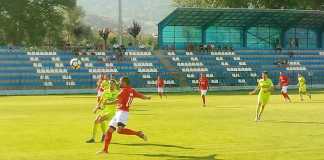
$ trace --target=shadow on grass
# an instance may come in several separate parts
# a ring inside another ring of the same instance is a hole
[[[312,122],[298,121],[282,121],[268,120],[270,121],[266,121],[264,122],[277,123],[292,124],[310,124],[315,125],[313,124],[318,125],[324,125],[324,122]]]
[[[149,157],[154,158],[167,158],[169,160],[219,160],[221,159],[216,159],[216,154],[213,154],[205,156],[197,156],[183,155],[179,155],[163,154],[125,154],[128,155],[133,155]]]
[[[295,104],[313,104],[320,103],[318,104],[324,103],[324,101],[317,100],[314,100],[310,101],[297,101],[292,103]]]
[[[140,146],[138,147],[144,146],[159,147],[171,148],[184,149],[195,149],[191,147],[186,147],[177,145],[161,144],[145,143],[142,144],[138,143],[129,144],[119,143],[111,143],[117,145],[132,146]]]

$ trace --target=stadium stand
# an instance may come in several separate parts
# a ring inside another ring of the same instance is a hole
[[[65,51],[31,51],[27,52],[22,49],[11,50],[4,48],[0,50],[0,90],[24,89],[94,89],[96,81],[103,73],[116,77],[127,76],[132,79],[132,85],[137,88],[154,88],[157,76],[160,75],[165,81],[166,87],[185,87],[192,88],[197,86],[199,74],[204,72],[209,79],[211,87],[236,86],[242,88],[255,85],[259,75],[262,71],[268,71],[275,84],[280,71],[285,71],[291,80],[291,84],[296,84],[297,73],[302,72],[309,83],[319,85],[324,84],[324,60],[323,41],[324,35],[322,29],[324,25],[324,12],[292,10],[236,9],[210,9],[188,8],[178,8],[158,24],[159,35],[158,40],[159,50],[151,51],[136,48],[128,49],[121,55],[112,50],[105,52],[88,51],[76,54]],[[81,69],[72,69],[69,64],[71,58],[78,58],[82,63]]]
[[[84,54],[80,56],[74,56],[74,54],[70,52],[50,52],[46,51],[28,52],[21,51],[12,53],[7,50],[2,50],[0,54],[1,77],[0,82],[1,89],[70,89],[95,88],[96,80],[103,74],[113,75],[113,77],[118,78],[122,76],[127,76],[131,78],[134,86],[139,87],[151,87],[155,86],[155,80],[158,74],[165,79],[165,84],[170,87],[176,86],[177,82],[172,70],[165,68],[157,56],[153,56],[151,52],[126,52],[125,56],[122,61],[116,59],[112,52],[109,56],[104,52],[95,52],[95,54]],[[76,70],[71,68],[69,64],[70,60],[75,57],[78,57],[82,62],[81,68]]]

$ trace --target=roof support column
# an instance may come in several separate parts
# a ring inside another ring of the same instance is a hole
[[[242,46],[243,48],[247,48],[247,32],[248,28],[247,27],[243,27],[242,30],[241,35],[242,33],[241,37],[242,35]]]
[[[161,25],[159,23],[158,28],[158,46],[159,48],[164,47],[163,44],[163,32],[162,34],[163,29]]]
[[[285,48],[286,47],[285,44],[285,38],[286,40],[285,34],[287,30],[288,29],[281,28],[280,31],[280,44],[281,48]]]
[[[322,49],[323,47],[323,30],[322,29],[318,29],[316,32],[317,43],[317,47],[318,49]]]
[[[201,27],[202,34],[201,39],[202,44],[206,44],[207,40],[206,36],[207,38],[206,33],[207,28],[205,27]]]

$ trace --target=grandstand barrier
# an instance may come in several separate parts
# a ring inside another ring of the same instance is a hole
[[[92,94],[94,97],[96,94],[96,90],[94,89],[50,89],[48,90],[0,90],[0,95],[3,96],[9,96],[30,95],[68,95],[87,94]],[[255,89],[255,86],[221,86],[217,87],[210,87],[209,90],[211,92],[232,91],[249,91]],[[197,92],[198,94],[198,87],[177,87],[173,88],[165,88],[164,92],[169,93],[188,93]],[[136,88],[136,91],[137,90],[144,93],[155,93],[157,89],[155,88]],[[311,85],[313,86],[309,86],[309,90],[316,89],[323,89],[324,85]],[[297,86],[295,85],[291,85],[290,87],[289,85],[289,90],[296,90],[297,92]],[[277,91],[279,91],[278,88]]]

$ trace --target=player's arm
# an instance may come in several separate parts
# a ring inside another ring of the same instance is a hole
[[[134,97],[139,98],[145,100],[150,100],[151,98],[151,97],[143,95],[145,94],[140,93],[135,90],[134,89],[133,95]]]
[[[274,90],[274,85],[272,84],[269,89],[269,93],[270,91],[272,93]]]
[[[94,106],[93,112],[96,113],[100,108],[101,110],[102,105],[104,101],[104,99],[102,96],[99,101],[99,103],[98,101],[95,107]]]
[[[253,91],[249,92],[250,95],[254,95],[255,94],[260,90],[260,86],[258,85]]]

